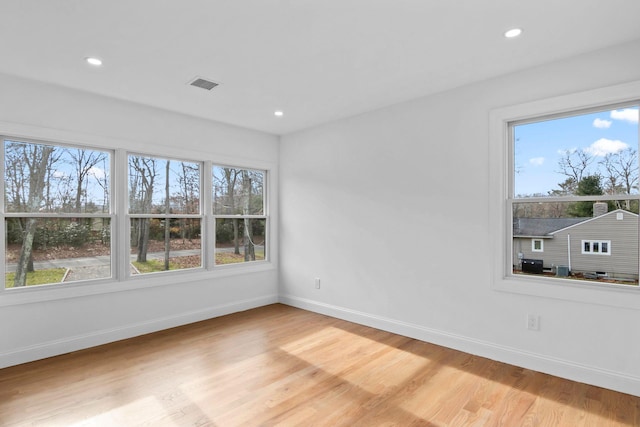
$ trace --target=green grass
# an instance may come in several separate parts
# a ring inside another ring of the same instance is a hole
[[[164,261],[152,259],[145,262],[132,261],[132,265],[142,274],[166,271],[164,267]],[[218,265],[241,263],[245,262],[243,254],[238,255],[233,253],[225,252],[217,252],[215,259],[215,264]],[[169,270],[176,270],[193,267],[193,265],[189,266],[185,266],[178,262],[170,262],[169,265]],[[264,251],[256,251],[256,261],[264,260]],[[181,258],[176,258],[177,261]]]
[[[27,273],[27,279],[26,284],[27,286],[47,284],[60,283],[62,280],[66,271],[66,268],[56,268],[52,269],[40,270]],[[13,288],[15,277],[15,273],[6,273],[5,278],[5,288]]]
[[[156,272],[165,271],[164,262],[163,260],[152,260],[154,259],[144,262],[140,262],[136,261],[132,262],[132,263],[139,272],[143,274]],[[171,262],[169,264],[169,270],[176,270],[176,265]]]
[[[217,252],[215,258],[215,265],[221,265],[239,263],[245,262],[243,254],[235,254],[231,252]],[[264,260],[264,251],[256,251],[256,261]]]

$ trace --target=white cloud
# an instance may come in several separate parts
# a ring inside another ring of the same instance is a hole
[[[534,166],[540,166],[544,164],[545,158],[543,157],[537,157],[529,159],[529,163]]]
[[[610,115],[612,119],[620,120],[638,124],[639,120],[639,109],[626,108],[621,110],[615,110],[611,111]]]
[[[64,178],[67,176],[67,175],[68,174],[63,171],[58,170],[54,170],[52,176],[59,179]]]
[[[566,149],[558,149],[556,153],[563,156],[567,154],[571,154],[577,151],[578,151],[577,147],[572,147],[574,148]]]
[[[105,171],[103,169],[96,167],[91,167],[89,171],[89,174],[94,176],[95,178],[100,179],[104,179],[106,175]]]
[[[588,147],[584,149],[585,152],[592,155],[602,157],[606,156],[607,154],[619,152],[629,147],[627,144],[619,140],[613,140],[602,138],[593,143]]]
[[[612,122],[613,121],[597,118],[593,121],[593,126],[600,129],[607,129],[611,126]]]

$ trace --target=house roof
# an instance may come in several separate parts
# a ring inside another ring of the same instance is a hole
[[[620,212],[636,216],[638,214],[621,209],[617,209],[596,217],[559,218],[513,218],[513,237],[528,237],[551,238],[553,234],[561,230],[575,226],[579,224],[599,219],[612,214]]]
[[[579,218],[513,218],[513,237],[550,237],[551,233],[577,224],[588,220],[592,218],[577,217]]]

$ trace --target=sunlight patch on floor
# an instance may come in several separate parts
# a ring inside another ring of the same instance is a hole
[[[170,420],[170,416],[156,397],[149,396],[119,407],[118,407],[71,425],[71,427],[78,427],[97,426],[101,427],[108,426],[118,426],[141,425],[149,422],[149,414],[163,414],[163,416],[157,418],[159,423],[166,427],[179,426]]]
[[[331,327],[326,328],[280,347],[284,351],[316,367],[321,368],[323,372],[338,377],[372,393],[379,393],[382,389],[403,384],[410,380],[415,374],[429,364],[429,360],[414,354],[357,334],[350,333],[342,329]],[[391,367],[399,374],[391,378],[380,374]],[[354,362],[345,369],[345,360],[353,360]],[[317,350],[322,347],[322,351]]]

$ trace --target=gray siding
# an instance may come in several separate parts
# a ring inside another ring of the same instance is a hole
[[[570,235],[571,270],[575,272],[605,272],[614,277],[632,277],[637,278],[639,269],[638,262],[638,216],[628,212],[618,210],[553,233],[551,239],[544,239],[544,252],[531,252],[531,238],[513,238],[514,263],[518,263],[518,252],[522,252],[525,258],[542,259],[545,268],[550,268],[560,265],[569,265],[567,243]],[[610,255],[594,254],[582,254],[582,240],[611,240]],[[623,219],[617,220],[617,213],[622,213]]]
[[[543,238],[543,252],[532,252],[532,238],[521,238],[517,237],[513,239],[513,256],[514,264],[519,267],[519,261],[518,254],[522,254],[524,259],[542,259],[544,262],[544,267],[547,268],[553,267],[549,261],[551,258],[549,251],[550,245],[552,238]],[[558,254],[554,254],[553,257],[554,260],[558,258]],[[554,266],[559,263],[554,261]],[[559,264],[563,265],[567,264]]]

